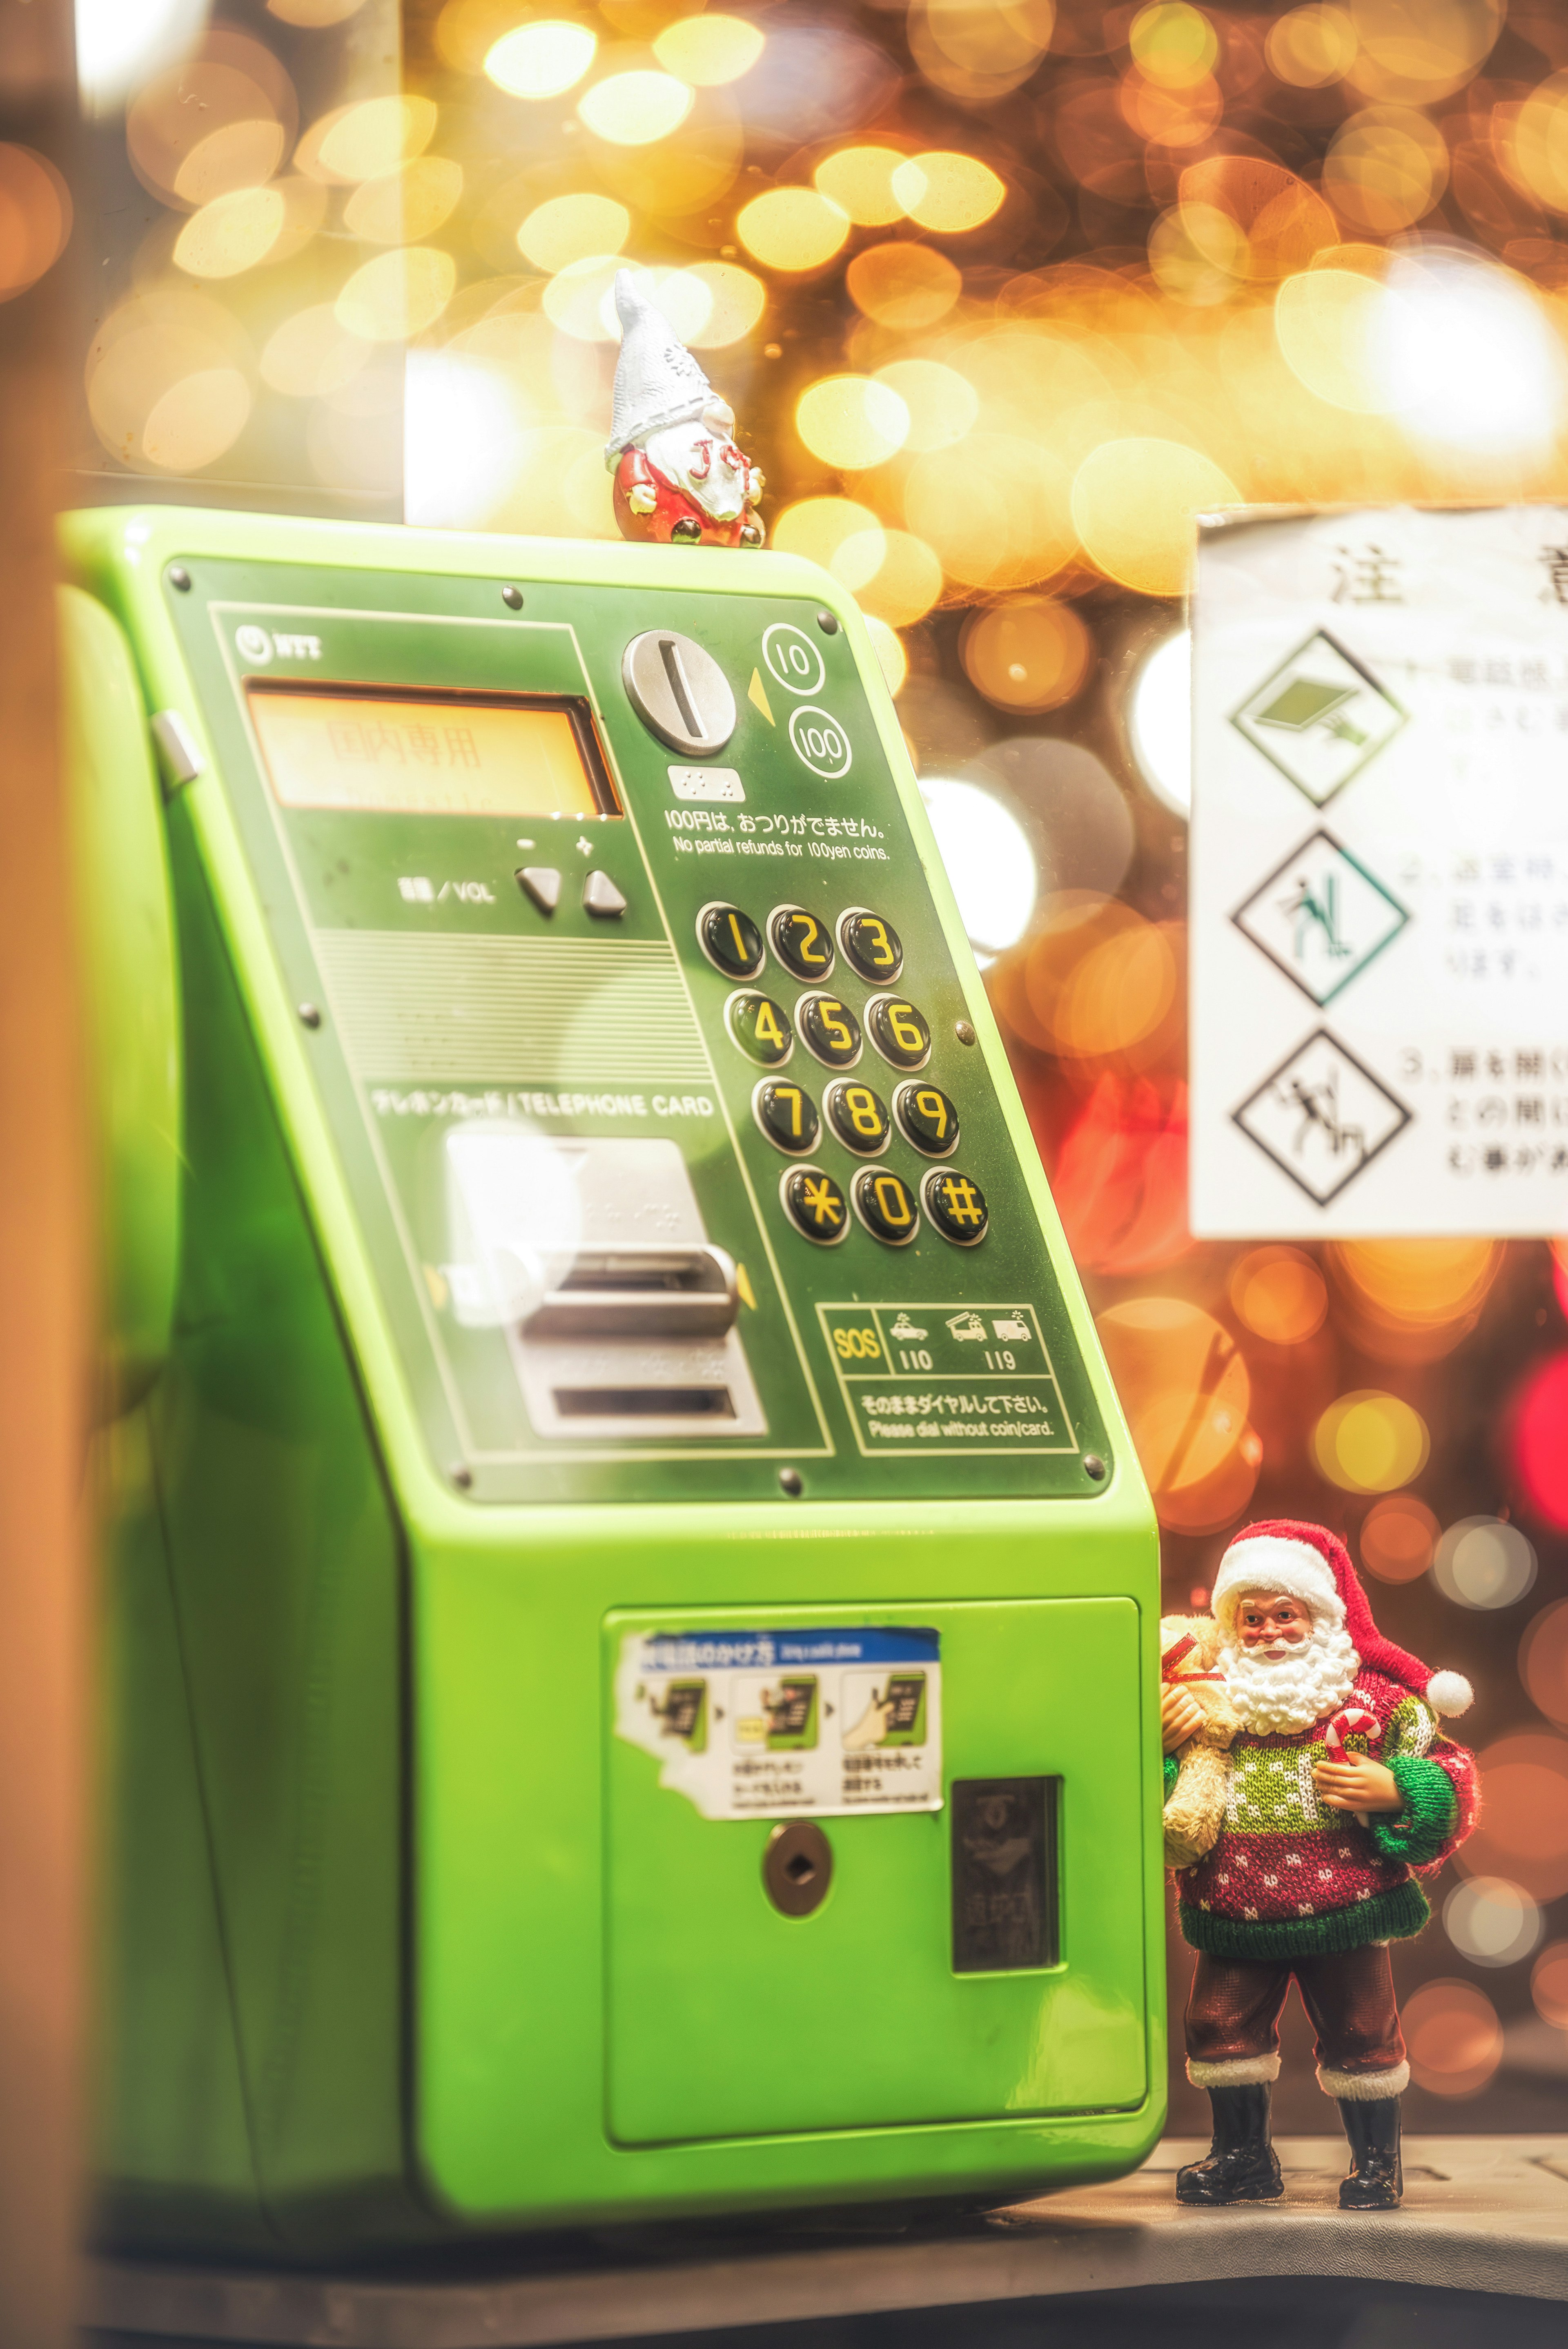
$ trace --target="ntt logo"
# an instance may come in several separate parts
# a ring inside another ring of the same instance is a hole
[[[238,627],[235,634],[236,647],[245,660],[258,666],[265,666],[271,662],[273,653],[273,640],[268,632],[257,626],[247,624]]]

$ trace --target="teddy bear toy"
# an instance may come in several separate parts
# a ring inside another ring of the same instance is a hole
[[[1183,1869],[1207,1855],[1215,1842],[1223,1817],[1229,1777],[1229,1747],[1243,1724],[1227,1698],[1217,1664],[1222,1628],[1210,1618],[1171,1616],[1161,1619],[1161,1682],[1188,1690],[1204,1713],[1204,1726],[1176,1751],[1180,1773],[1163,1813],[1165,1857],[1168,1866]]]

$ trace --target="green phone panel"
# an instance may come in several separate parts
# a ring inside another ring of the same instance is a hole
[[[142,1226],[168,1248],[166,1310],[139,1309],[145,1397],[103,1444],[113,1687],[101,2231],[120,2244],[325,2257],[595,2220],[893,2196],[1005,2194],[1130,2168],[1162,2119],[1157,1546],[1151,1512],[861,621],[830,579],[785,556],[501,540],[150,508],[68,517],[64,537],[88,630],[129,647],[136,681],[115,805],[149,810],[148,726],[164,748],[161,841],[173,950],[149,929],[146,1025],[179,1115],[177,1167]],[[779,1871],[781,1826],[825,1837],[832,1881],[807,1914]],[[703,1663],[713,1643],[772,1659],[763,1678]]]

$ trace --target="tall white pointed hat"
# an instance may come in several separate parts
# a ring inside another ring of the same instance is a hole
[[[665,317],[639,291],[632,270],[621,269],[614,279],[614,301],[624,334],[614,383],[612,432],[605,453],[613,462],[629,444],[668,426],[698,419],[714,395],[700,364],[676,336]]]

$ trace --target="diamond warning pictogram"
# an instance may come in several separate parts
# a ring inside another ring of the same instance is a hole
[[[1295,1049],[1232,1113],[1235,1124],[1319,1206],[1327,1206],[1411,1123],[1412,1112],[1382,1081],[1326,1029],[1319,1029]]]
[[[1309,637],[1256,688],[1231,717],[1237,730],[1316,805],[1324,805],[1370,762],[1406,724],[1408,713],[1388,689],[1326,632],[1319,630]]]
[[[1236,926],[1319,1006],[1328,1003],[1402,931],[1411,916],[1391,890],[1326,830],[1315,830],[1253,890],[1231,916]]]

